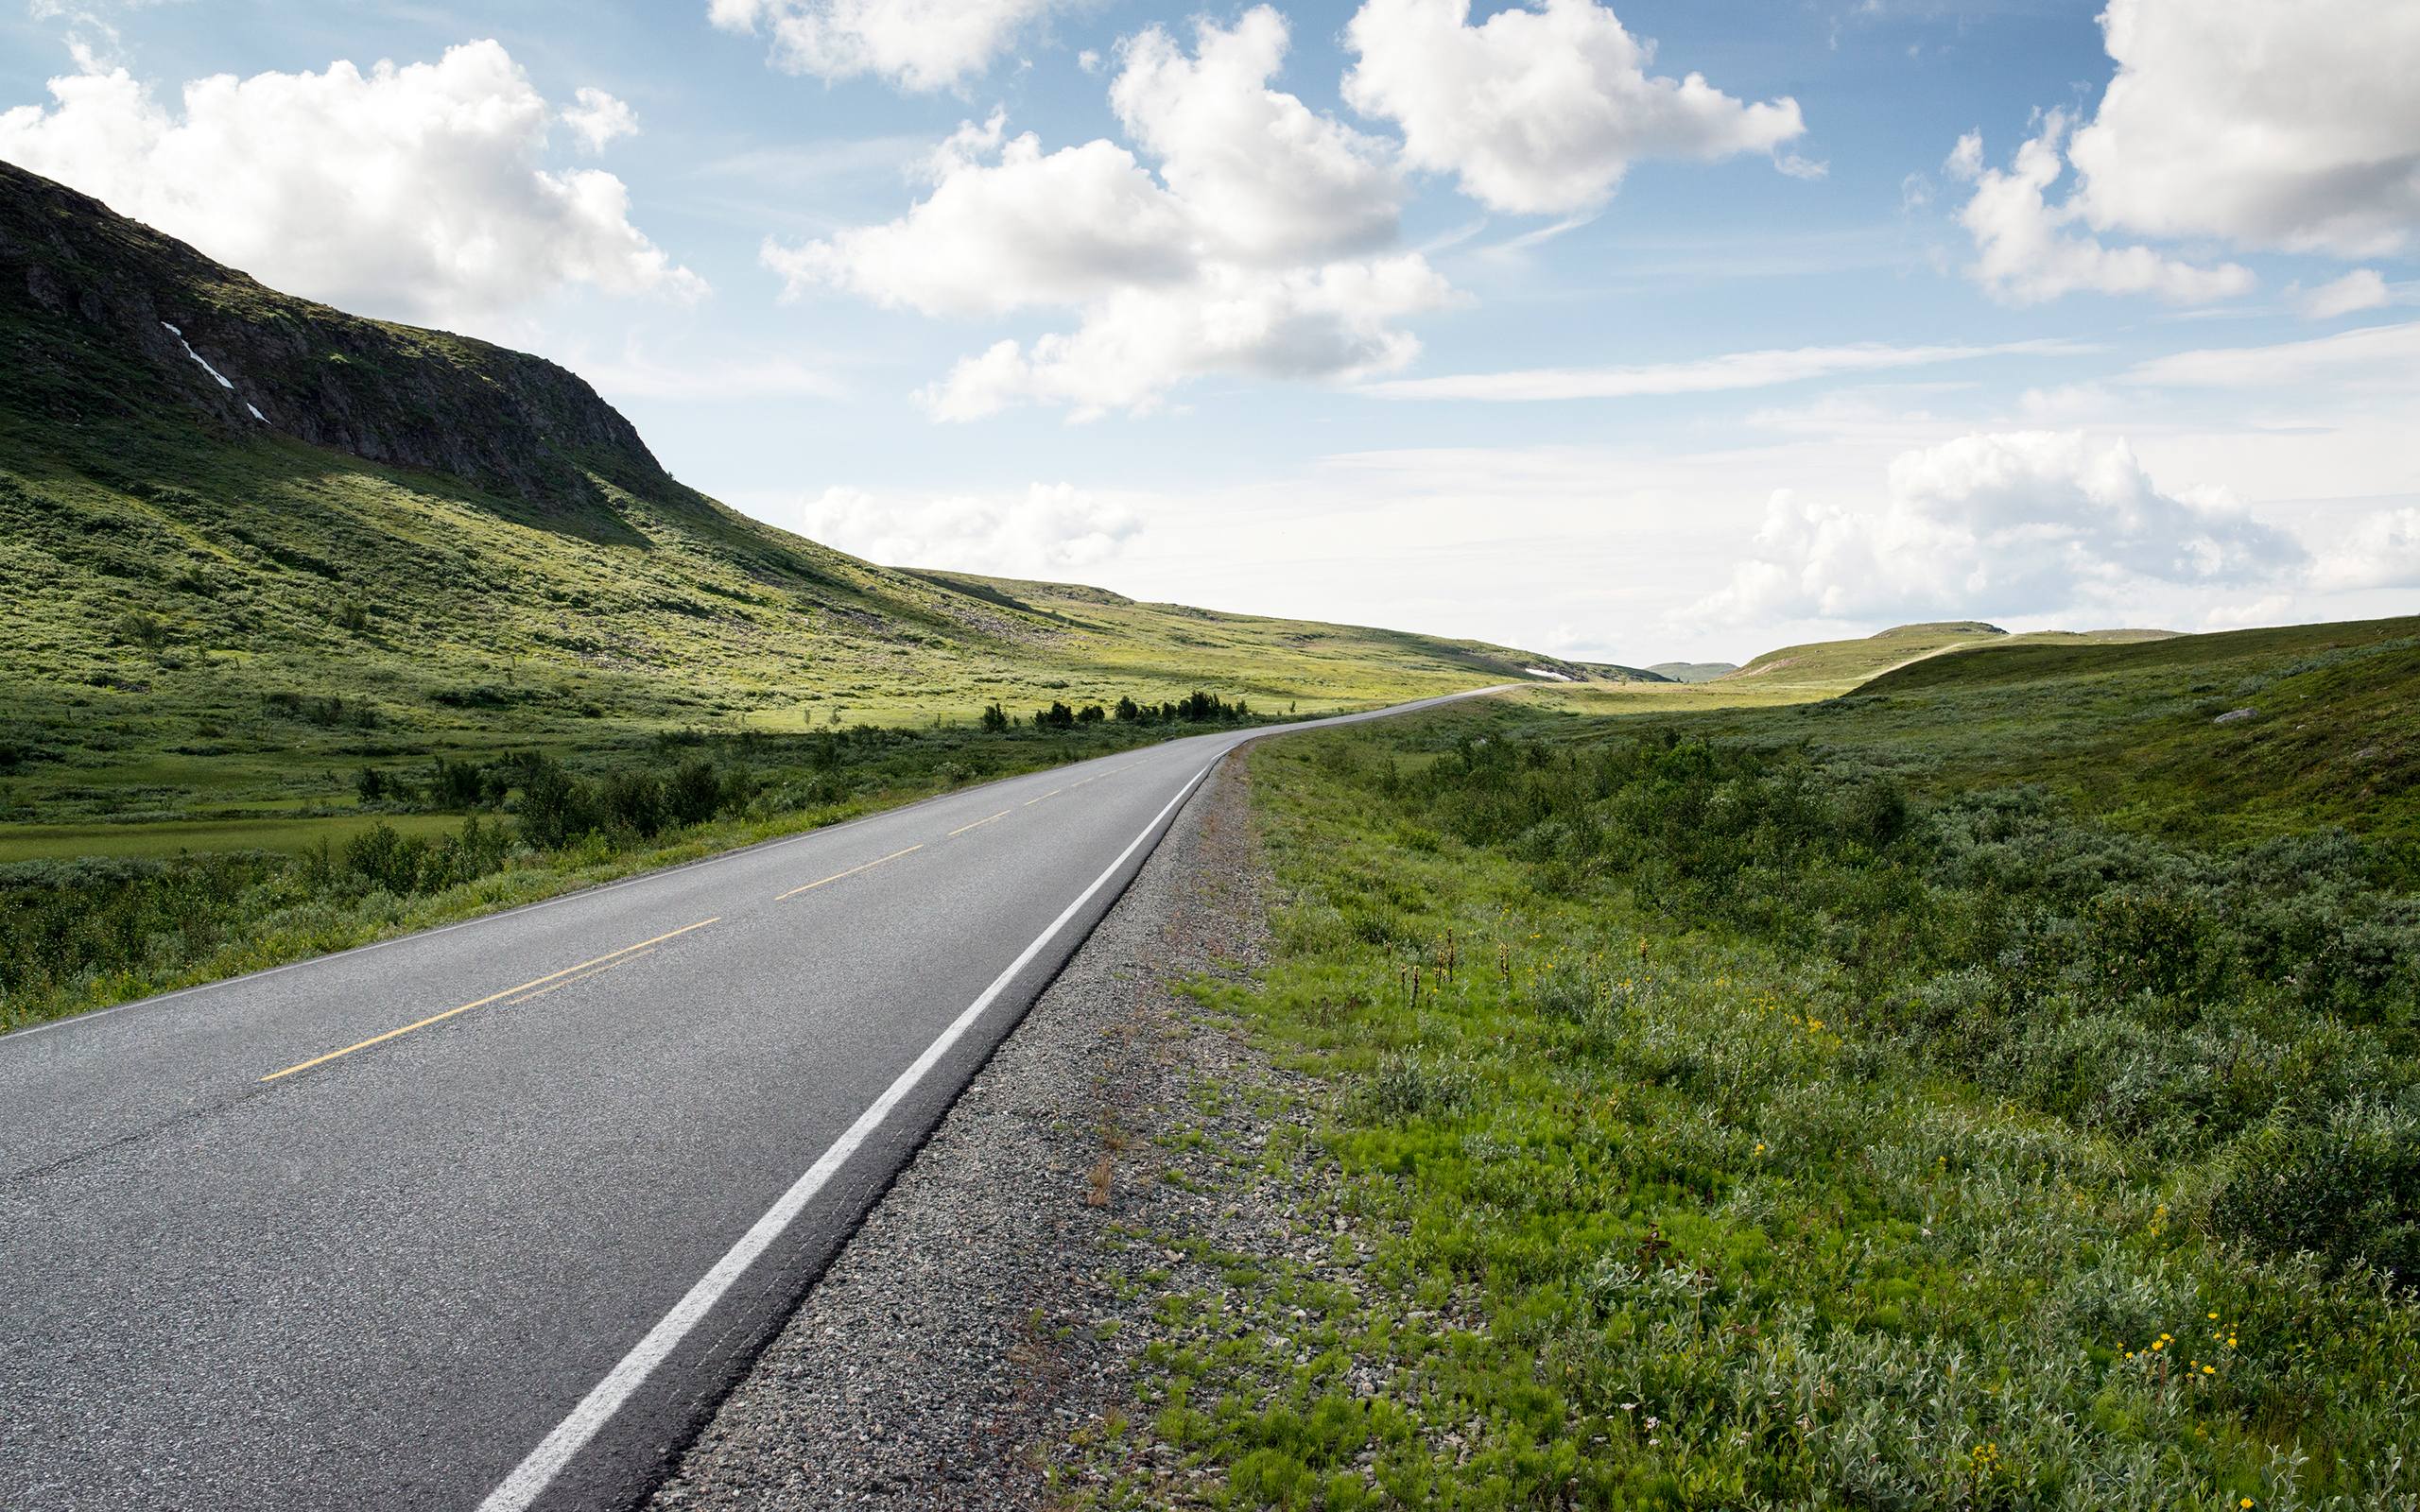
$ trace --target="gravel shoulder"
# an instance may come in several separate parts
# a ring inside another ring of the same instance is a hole
[[[1305,1210],[1299,1189],[1282,1198],[1256,1175],[1295,1189],[1311,1177],[1274,1154],[1301,1148],[1308,1129],[1304,1082],[1249,1047],[1233,1022],[1179,989],[1201,977],[1251,973],[1264,957],[1266,880],[1253,837],[1246,761],[1238,752],[1194,797],[1126,894],[951,1110],[653,1499],[654,1508],[1041,1507],[1108,1497],[1182,1503],[1194,1471],[1128,1420],[1150,1413],[1143,1357],[1166,1299],[1217,1295],[1240,1256],[1282,1263],[1315,1241],[1284,1214]]]

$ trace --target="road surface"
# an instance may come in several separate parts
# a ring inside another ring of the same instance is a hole
[[[589,1508],[629,1505],[651,1486],[962,1086],[1125,886],[1180,804],[1243,731],[1197,736],[985,786],[480,919],[0,1037],[0,1506],[47,1512],[166,1508]]]

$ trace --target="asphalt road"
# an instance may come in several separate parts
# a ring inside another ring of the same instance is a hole
[[[0,1037],[0,1507],[39,1512],[165,1508],[581,1508],[629,1505],[650,1487],[967,1080],[1126,885],[1184,797],[1245,732],[1198,736],[983,787],[466,923]]]

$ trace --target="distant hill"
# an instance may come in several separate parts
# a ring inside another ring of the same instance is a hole
[[[1675,680],[1653,669],[1594,662],[1582,662],[1568,664],[1585,672],[1589,680],[1613,683],[1640,682],[1659,682]]]
[[[1727,682],[1755,679],[1790,686],[1852,685],[1913,662],[1988,645],[2118,644],[2166,639],[2176,632],[2152,629],[2112,629],[2078,632],[2032,632],[2014,636],[1998,627],[1978,621],[1919,623],[1896,627],[1859,639],[1792,645],[1765,653],[1718,679]]]
[[[1173,698],[1196,688],[1305,712],[1581,669],[1525,650],[1407,633],[1138,604],[1103,591],[880,567],[745,517],[668,477],[630,422],[566,369],[479,341],[356,317],[276,292],[63,186],[0,163],[0,817],[258,816],[325,803],[358,765],[535,742],[581,747],[689,728],[772,730],[970,717],[982,706]]]
[[[1737,664],[1727,662],[1671,662],[1651,664],[1644,670],[1658,678],[1674,682],[1692,683],[1710,681],[1739,669]]]
[[[2183,827],[2225,824],[2234,834],[2259,834],[2270,818],[2288,830],[2319,820],[2420,843],[2420,617],[2181,635],[2114,632],[2019,637],[1905,664],[1861,684],[1846,705],[1887,704],[1906,728],[1954,727],[1970,750],[1961,761],[1974,783],[2026,781],[2048,765],[2090,779],[2078,784],[2079,797],[2096,807],[2157,815]]]

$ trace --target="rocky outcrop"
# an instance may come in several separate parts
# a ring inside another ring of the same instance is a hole
[[[634,490],[655,490],[669,481],[631,423],[574,373],[547,360],[449,334],[372,320],[276,292],[88,197],[3,162],[0,165],[0,361],[16,365],[8,398],[64,424],[165,405],[236,436],[274,432],[378,463],[451,473],[477,487],[562,509],[584,507],[597,495],[590,472]]]

